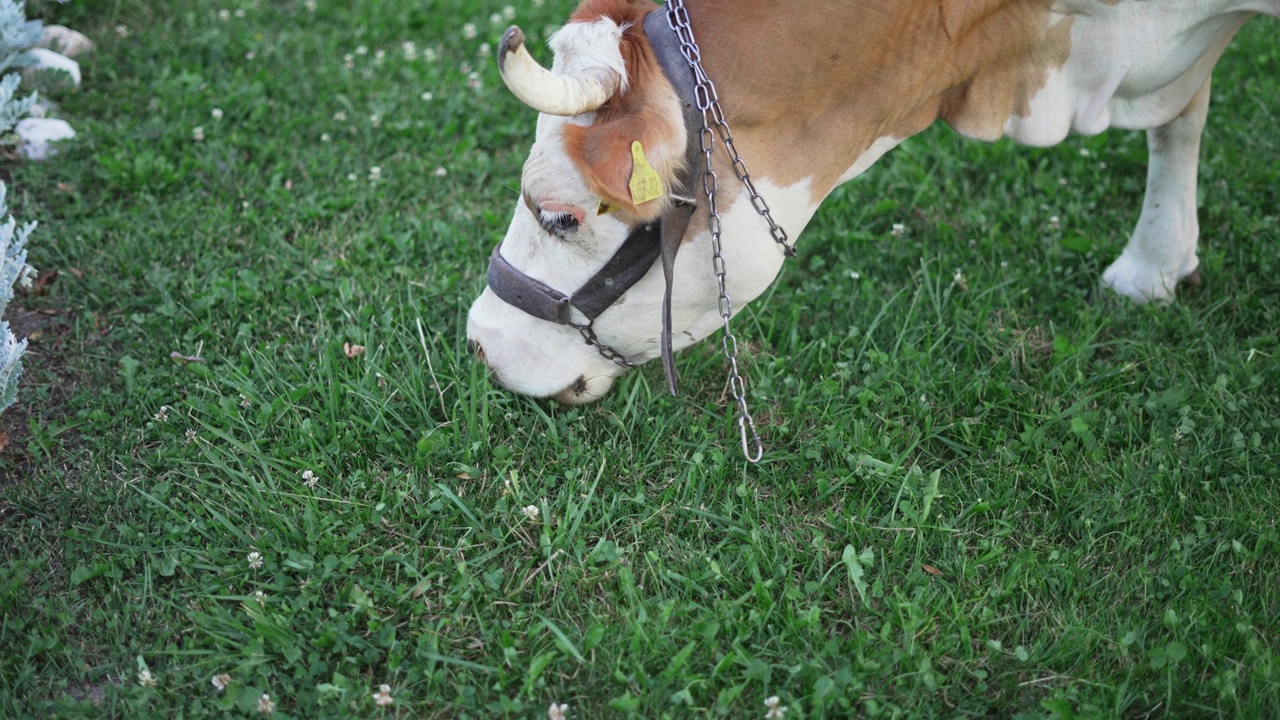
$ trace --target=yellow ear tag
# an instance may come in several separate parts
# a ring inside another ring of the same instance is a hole
[[[663,196],[662,182],[660,176],[646,158],[642,145],[639,141],[634,141],[631,146],[633,161],[633,171],[629,183],[632,201],[636,206]]]
[[[602,200],[599,203],[596,214],[598,216],[608,214],[615,212],[617,208],[611,206]]]

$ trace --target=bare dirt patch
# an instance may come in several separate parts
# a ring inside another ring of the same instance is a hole
[[[69,402],[76,389],[75,376],[66,363],[69,356],[66,340],[71,331],[69,314],[53,309],[28,310],[11,302],[3,317],[16,337],[28,340],[28,349],[23,358],[23,369],[16,402],[0,415],[0,485],[17,482],[27,477],[33,470],[34,460],[29,451],[32,421],[43,425],[67,415]]]

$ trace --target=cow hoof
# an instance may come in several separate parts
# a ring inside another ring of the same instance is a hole
[[[1165,303],[1170,301],[1174,298],[1176,287],[1183,282],[1194,285],[1199,285],[1198,264],[1194,256],[1191,263],[1192,269],[1181,273],[1168,273],[1140,262],[1131,257],[1122,254],[1103,274],[1102,281],[1105,286],[1139,304],[1150,302]]]

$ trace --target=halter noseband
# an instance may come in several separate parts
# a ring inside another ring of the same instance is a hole
[[[606,264],[570,297],[513,267],[501,254],[502,243],[498,244],[491,254],[487,277],[489,287],[500,299],[534,317],[577,329],[608,358],[628,367],[637,366],[620,353],[594,339],[594,332],[588,333],[597,317],[610,307],[648,273],[663,253],[664,238],[679,234],[674,240],[679,243],[695,208],[693,202],[677,197],[671,209],[655,221],[636,227]],[[585,319],[585,323],[574,320],[574,309]],[[665,333],[669,333],[669,320],[664,320]]]

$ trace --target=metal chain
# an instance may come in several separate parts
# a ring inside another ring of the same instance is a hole
[[[700,50],[693,36],[689,15],[682,0],[669,0],[667,4],[667,22],[680,41],[682,53],[696,77],[695,101],[704,115],[703,133],[708,133],[710,124],[714,124],[731,160],[734,171],[749,193],[753,208],[768,222],[772,237],[782,248],[786,257],[794,257],[796,253],[794,245],[790,244],[788,234],[773,218],[768,204],[756,188],[744,160],[738,152],[714,85],[701,64]],[[704,148],[708,140],[704,137]]]
[[[713,166],[715,137],[717,132],[731,159],[735,173],[751,195],[752,206],[768,222],[772,236],[788,257],[795,255],[794,246],[790,245],[785,230],[775,222],[765,201],[755,188],[745,163],[737,151],[714,85],[701,65],[700,51],[693,36],[689,15],[682,0],[669,0],[667,4],[667,22],[679,41],[682,53],[695,76],[695,101],[703,116],[703,126],[700,131],[700,145],[705,161],[703,188],[708,200],[708,225],[713,249],[713,267],[719,287],[718,309],[723,322],[723,352],[730,366],[729,383],[738,408],[738,420],[743,456],[750,463],[759,462],[763,455],[763,444],[747,405],[745,384],[740,373],[737,360],[738,343],[730,327],[732,304],[727,291],[725,258],[722,253],[722,223],[717,207],[718,178]],[[714,123],[716,133],[710,129]]]
[[[595,347],[601,356],[627,368],[636,368],[640,365],[633,362],[611,347],[600,342],[595,333],[591,323],[582,324],[568,323],[574,329],[578,330],[587,344]]]

